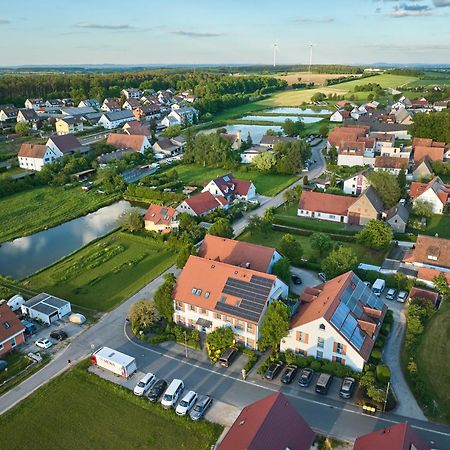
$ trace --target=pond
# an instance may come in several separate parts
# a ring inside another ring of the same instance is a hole
[[[122,200],[114,204],[101,208],[97,211],[46,230],[5,243],[0,245],[0,274],[10,276],[16,279],[21,279],[30,275],[41,269],[50,265],[65,256],[86,245],[93,240],[102,236],[117,227],[117,220],[121,213],[133,207],[130,203]]]
[[[267,116],[250,115],[239,118],[239,120],[255,121],[263,121],[280,123],[284,123],[287,119],[294,121],[300,120],[307,124],[319,122],[324,119],[321,117],[312,117],[304,116],[300,117],[290,116]]]
[[[328,114],[332,115],[333,111],[326,109],[317,110],[308,108],[288,107],[280,107],[262,111],[266,113],[281,114],[293,114],[312,115],[310,116],[319,115],[324,115]]]
[[[249,132],[251,137],[254,144],[258,144],[269,129],[270,129],[276,132],[282,132],[281,126],[250,125],[239,124],[237,125],[229,125],[225,126],[227,133],[234,134],[241,132],[241,137],[244,141],[246,139]]]

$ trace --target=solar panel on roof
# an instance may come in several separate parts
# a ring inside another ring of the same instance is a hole
[[[351,344],[354,345],[357,350],[360,350],[364,342],[365,336],[359,327],[357,327],[354,332],[350,340]]]
[[[345,304],[341,303],[340,303],[334,313],[330,320],[330,322],[334,325],[335,325],[338,330],[340,329],[349,312],[348,308]]]
[[[349,339],[350,339],[354,331],[357,326],[357,321],[353,316],[349,314],[342,325],[340,331],[343,335]]]

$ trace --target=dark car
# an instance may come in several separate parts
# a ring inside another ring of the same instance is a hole
[[[67,333],[61,330],[55,330],[57,331],[53,331],[50,335],[51,338],[59,341],[63,341],[63,340],[67,339],[68,336]]]
[[[268,368],[265,373],[265,378],[271,380],[273,380],[278,374],[281,370],[283,366],[283,362],[281,361],[276,361],[271,364]]]
[[[292,281],[294,285],[301,285],[302,283],[302,281],[300,277],[295,275],[294,274],[291,278]]]
[[[350,377],[347,377],[343,380],[339,394],[340,397],[347,399],[351,398],[352,395],[356,384],[356,380],[355,379]]]
[[[8,364],[7,361],[3,360],[0,360],[0,372],[7,368]]]
[[[312,380],[314,375],[314,371],[313,370],[308,368],[303,368],[300,374],[300,376],[298,382],[299,386],[304,387],[308,387]]]
[[[298,367],[295,365],[288,365],[286,368],[284,373],[281,379],[281,382],[285,384],[290,384],[295,378],[298,372]]]
[[[151,402],[158,402],[158,401],[161,396],[165,391],[166,390],[168,385],[166,381],[163,379],[158,379],[153,385],[150,390],[148,394],[148,397]]]
[[[213,401],[212,397],[207,395],[204,395],[199,398],[190,413],[190,416],[192,420],[196,421],[202,418],[206,412],[206,411],[211,405]]]
[[[238,353],[237,349],[233,348],[229,348],[225,349],[222,353],[219,359],[219,363],[222,367],[226,367],[226,368],[230,367],[231,364],[238,354]]]

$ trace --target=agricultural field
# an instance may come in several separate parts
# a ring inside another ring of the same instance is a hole
[[[46,384],[26,399],[0,417],[0,434],[2,438],[2,449],[46,449],[50,447],[69,449],[111,449],[115,448],[138,449],[142,448],[163,450],[182,449],[210,449],[222,432],[222,426],[204,421],[194,422],[184,417],[177,416],[173,410],[164,410],[159,404],[153,404],[144,398],[134,396],[131,392],[87,372],[87,364],[83,363]]]
[[[408,85],[409,87],[428,86],[441,85],[446,85],[446,86],[450,85],[450,72],[425,72],[425,74],[418,79]]]
[[[299,72],[294,73],[284,74],[275,75],[275,79],[276,78],[287,81],[288,85],[291,86],[291,85],[299,82],[298,79],[301,78],[300,82],[305,83],[313,82],[316,85],[322,86],[327,79],[333,79],[350,76],[362,76],[357,74],[334,74],[319,73]]]
[[[31,234],[46,229],[96,210],[113,202],[116,198],[116,194],[111,195],[99,194],[93,190],[88,192],[82,191],[79,186],[70,188],[60,187],[48,187],[35,188],[2,198],[0,200],[0,242]]]
[[[39,292],[44,291],[68,300],[76,306],[98,311],[108,311],[133,294],[154,278],[171,266],[174,262],[176,252],[167,246],[144,235],[140,236],[118,231],[90,244],[73,254],[25,280],[27,288]]]
[[[288,175],[282,175],[266,173],[262,173],[251,169],[243,165],[241,170],[233,170],[232,173],[237,178],[251,180],[255,185],[257,193],[267,196],[273,196],[286,188],[296,181],[299,177]],[[205,167],[192,164],[184,164],[175,167],[179,177],[185,184],[192,184],[200,186],[214,178],[225,174],[228,172],[226,169]]]

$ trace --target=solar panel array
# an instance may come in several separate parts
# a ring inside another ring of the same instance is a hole
[[[246,320],[258,322],[269,296],[273,283],[271,279],[253,275],[249,281],[245,281],[235,278],[229,277],[222,291],[224,295],[225,293],[241,299],[239,305],[231,305],[220,301],[215,304],[215,309],[224,313],[228,313]]]
[[[341,295],[339,304],[331,318],[330,321],[350,342],[357,350],[360,350],[364,342],[366,335],[359,326],[357,319],[361,318],[364,312],[363,307],[368,306],[374,309],[381,310],[384,304],[382,300],[374,295],[369,287],[354,275],[349,284],[344,290]]]

